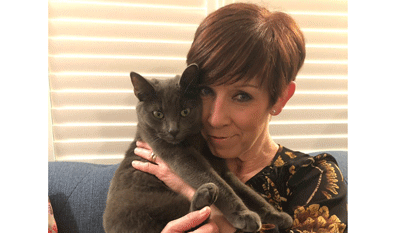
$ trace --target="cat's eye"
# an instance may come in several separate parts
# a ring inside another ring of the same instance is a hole
[[[185,117],[190,114],[190,108],[187,108],[181,111],[181,116]]]
[[[153,116],[158,119],[160,119],[164,118],[164,114],[160,111],[153,111]]]

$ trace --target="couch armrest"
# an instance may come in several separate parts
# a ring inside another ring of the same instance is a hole
[[[113,175],[119,164],[113,165],[103,165],[75,162],[49,162],[48,167],[48,193],[54,212],[56,222],[58,227],[59,233],[71,232],[100,233],[104,232],[102,224],[102,216],[105,208],[108,189]]]

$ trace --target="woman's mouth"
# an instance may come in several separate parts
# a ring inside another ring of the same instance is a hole
[[[236,135],[228,136],[223,136],[213,135],[209,135],[210,140],[214,143],[217,144],[221,144],[226,142],[233,138]]]
[[[229,137],[226,137],[214,136],[210,136],[211,138],[218,139],[225,139]]]

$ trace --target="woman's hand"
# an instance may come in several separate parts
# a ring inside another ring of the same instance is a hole
[[[137,147],[134,151],[135,154],[147,160],[154,162],[154,164],[147,162],[137,161],[133,161],[132,165],[134,168],[144,172],[152,174],[162,181],[170,188],[174,191],[181,194],[185,196],[190,200],[192,199],[195,190],[173,172],[170,168],[162,159],[158,157],[152,158],[152,150],[147,143],[137,141]]]
[[[174,220],[168,223],[161,233],[181,233],[190,230],[204,222],[209,216],[211,212],[210,207],[204,207],[203,209],[189,213],[181,218]],[[210,221],[196,229],[196,230],[191,232],[198,233],[218,233],[219,229],[215,223]]]

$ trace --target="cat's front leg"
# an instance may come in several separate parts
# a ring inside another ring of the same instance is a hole
[[[199,187],[194,194],[191,201],[190,210],[189,212],[200,210],[206,206],[211,206],[217,199],[219,194],[219,190],[217,186],[213,183],[206,183]],[[203,225],[206,224],[209,220],[209,218],[202,223],[199,225]],[[191,229],[193,230],[197,229],[196,227],[195,229]]]
[[[213,183],[206,183],[199,187],[196,191],[191,202],[191,206],[190,211],[194,211],[199,210],[206,206],[210,206],[215,203],[215,202],[219,196],[219,188]],[[259,230],[260,226],[261,226],[259,217],[256,213],[249,211],[242,211],[234,214],[234,223],[235,221],[237,226],[245,231],[253,232]]]
[[[261,220],[258,214],[248,209],[248,208],[232,189],[216,172],[201,154],[197,151],[191,148],[181,148],[177,147],[175,151],[171,149],[172,154],[177,156],[166,156],[162,159],[171,166],[173,171],[181,177],[184,181],[197,190],[207,183],[213,183],[218,187],[219,193],[215,205],[223,214],[225,217],[235,228],[240,229],[246,232],[257,232],[261,227]],[[197,205],[194,201],[195,208],[201,208],[212,201],[210,195],[213,191],[206,190],[197,194],[200,195]],[[156,151],[159,148],[154,147]]]
[[[268,223],[273,224],[279,228],[277,229],[286,229],[292,226],[294,220],[287,213],[278,211],[262,197],[257,193],[253,190],[240,181],[235,175],[228,171],[223,174],[223,177],[227,182],[244,202],[249,208],[259,214],[263,223]]]
[[[201,210],[203,207],[212,205],[217,199],[219,194],[219,188],[213,183],[206,183],[198,188],[193,196],[191,203],[190,212]]]
[[[216,182],[214,183],[207,183],[200,186],[197,190],[192,201],[193,208],[197,209],[202,208],[207,205],[215,204],[216,207],[223,213],[226,218],[235,228],[243,230],[245,232],[256,232],[260,230],[261,226],[261,221],[260,216],[256,213],[248,209],[240,198],[236,194],[231,187],[226,184],[218,175],[219,180],[212,177],[208,180]]]

